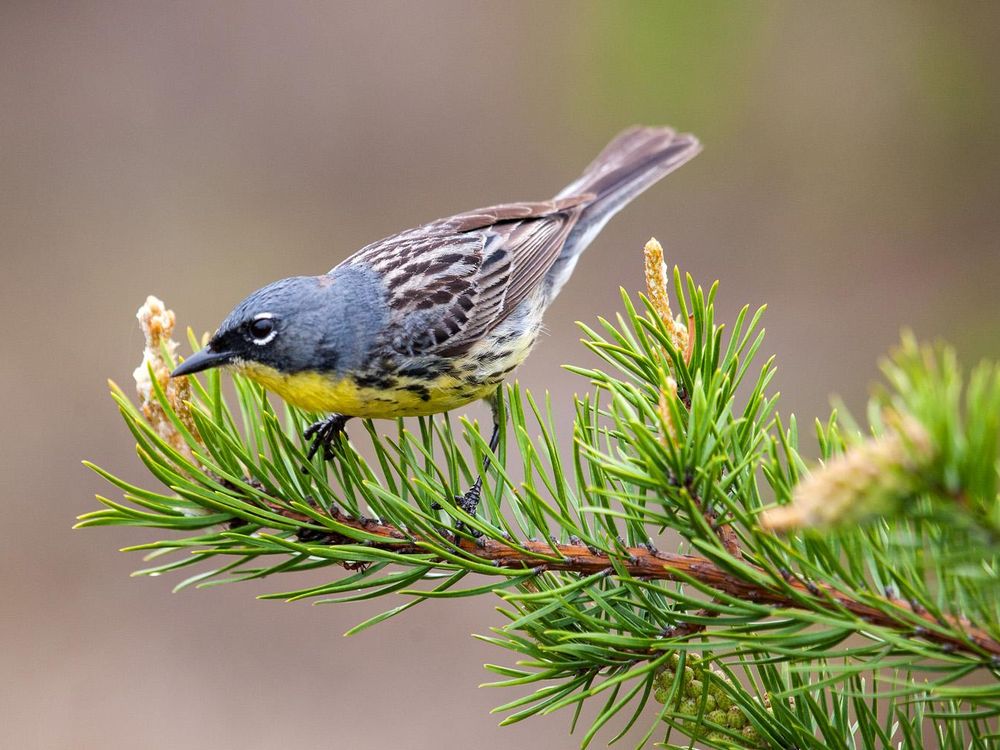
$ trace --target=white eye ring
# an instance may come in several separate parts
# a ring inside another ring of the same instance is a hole
[[[277,334],[277,327],[272,324],[269,331],[263,336],[259,337],[255,335],[253,328],[255,323],[266,320],[269,321],[274,317],[272,313],[266,312],[256,315],[250,325],[250,329],[251,339],[254,344],[261,346],[266,345],[272,341]]]

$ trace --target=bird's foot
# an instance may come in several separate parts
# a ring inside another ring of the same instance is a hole
[[[480,476],[465,494],[461,495],[457,495],[453,498],[455,505],[470,515],[475,517],[481,497],[482,480]],[[478,538],[482,536],[482,532],[472,528],[461,521],[456,521],[455,526],[455,531],[458,532],[464,530],[474,537]],[[440,510],[442,505],[436,502],[431,505],[432,510]]]
[[[455,504],[471,516],[475,515],[481,500],[481,480],[477,480],[467,492],[463,495],[455,497]]]
[[[482,487],[482,479],[480,476],[465,494],[454,497],[455,504],[469,515],[475,516],[481,499]],[[455,526],[456,532],[463,529],[476,538],[482,536],[482,532],[470,527],[465,523],[458,521]]]
[[[335,456],[334,446],[339,437],[344,433],[346,423],[350,417],[344,415],[334,414],[327,418],[313,423],[304,432],[302,437],[306,440],[312,440],[307,456],[307,460],[312,460],[322,446],[324,460],[330,460]]]

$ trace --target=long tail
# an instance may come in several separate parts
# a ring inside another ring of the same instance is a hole
[[[697,138],[689,134],[678,134],[669,127],[647,127],[637,126],[626,130],[615,137],[585,170],[580,177],[561,191],[556,197],[564,198],[585,193],[593,193],[597,197],[587,207],[568,237],[559,258],[549,271],[547,279],[551,297],[555,296],[572,272],[578,258],[612,217],[639,194],[698,154],[702,147]]]

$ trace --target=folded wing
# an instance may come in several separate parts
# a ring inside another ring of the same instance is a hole
[[[429,354],[452,356],[462,353],[508,316],[541,283],[559,255],[569,233],[592,196],[588,194],[541,203],[512,203],[471,211],[419,227],[369,245],[344,262],[373,269],[383,280],[390,317],[389,344],[395,351],[410,356]]]

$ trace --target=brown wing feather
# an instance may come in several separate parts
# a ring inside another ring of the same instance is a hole
[[[395,350],[409,356],[432,353],[455,354],[468,348],[511,313],[542,280],[555,261],[582,208],[594,197],[590,193],[547,202],[504,204],[463,213],[369,244],[344,263],[366,266],[382,276],[391,319],[388,344]]]

